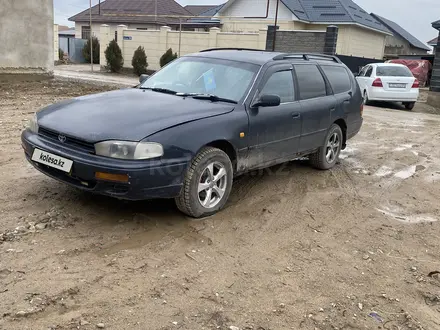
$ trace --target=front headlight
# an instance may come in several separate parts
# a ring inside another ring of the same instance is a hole
[[[141,142],[119,141],[106,141],[95,144],[95,151],[96,155],[113,158],[133,160],[151,159],[152,158],[161,157],[163,154],[163,148],[161,144],[150,142]]]
[[[28,125],[28,129],[33,132],[36,133],[38,133],[39,128],[38,124],[37,115],[36,112],[33,117],[30,120]]]

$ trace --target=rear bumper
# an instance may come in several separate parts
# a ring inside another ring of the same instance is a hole
[[[347,140],[348,140],[352,138],[358,134],[361,129],[363,122],[363,118],[360,118],[359,120],[350,124],[347,128]]]
[[[411,89],[411,91],[387,91],[381,88],[371,88],[368,95],[370,101],[379,101],[402,102],[417,102],[419,95],[419,89]]]
[[[79,150],[75,150],[45,139],[27,130],[22,133],[21,139],[26,158],[36,169],[49,176],[72,186],[95,193],[129,200],[141,200],[157,198],[172,198],[179,195],[182,187],[183,177],[188,165],[187,161],[177,160],[164,163],[160,161],[128,161],[112,159],[89,154]],[[64,157],[73,161],[72,170],[70,174],[30,160],[35,148]],[[130,179],[127,183],[104,181],[95,179],[95,172],[102,172],[114,174],[127,174]]]

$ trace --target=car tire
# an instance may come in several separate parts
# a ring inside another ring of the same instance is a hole
[[[318,169],[323,170],[327,170],[333,168],[336,164],[339,158],[339,155],[342,149],[343,141],[343,135],[341,127],[337,124],[333,124],[330,128],[325,139],[324,145],[317,150],[314,154],[310,155],[310,162],[312,166]]]
[[[413,110],[414,106],[415,106],[415,102],[408,102],[404,103],[405,108],[408,110]]]
[[[367,91],[364,91],[363,100],[364,105],[368,105],[370,102],[368,96]]]
[[[209,216],[216,213],[224,207],[229,197],[232,188],[233,176],[233,170],[232,163],[228,155],[220,149],[209,147],[205,147],[196,155],[186,173],[184,178],[182,190],[180,195],[174,199],[179,210],[190,217],[201,218]]]

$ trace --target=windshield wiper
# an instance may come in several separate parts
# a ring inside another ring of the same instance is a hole
[[[169,94],[176,95],[177,93],[176,91],[164,88],[154,87],[156,88],[148,87],[139,87],[142,89],[151,90],[155,92],[157,92]]]
[[[234,100],[220,97],[215,95],[210,94],[196,93],[178,93],[176,94],[177,96],[190,97],[197,99],[209,100],[212,102],[226,102],[230,103],[237,104],[238,102]]]

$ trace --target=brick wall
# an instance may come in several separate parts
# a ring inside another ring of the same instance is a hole
[[[324,53],[334,55],[336,51],[336,45],[338,32],[337,31],[337,27],[328,27],[326,31],[307,30],[295,31],[285,31],[277,29],[276,37],[274,33],[275,26],[269,26],[268,29],[266,43],[266,50],[273,50],[274,37],[275,39],[275,51],[282,52],[295,52],[318,53]]]

